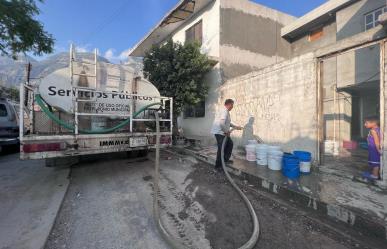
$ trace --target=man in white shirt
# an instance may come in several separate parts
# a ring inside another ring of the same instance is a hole
[[[232,152],[233,147],[233,143],[230,137],[230,128],[241,130],[242,128],[231,123],[230,112],[233,108],[234,102],[232,99],[227,99],[224,104],[224,108],[218,112],[215,118],[211,131],[212,134],[214,134],[217,141],[217,146],[218,146],[216,162],[215,167],[216,170],[220,171],[222,170],[221,157],[221,152],[223,140],[226,135],[228,138],[225,147],[224,154],[224,158],[225,162],[229,162]]]

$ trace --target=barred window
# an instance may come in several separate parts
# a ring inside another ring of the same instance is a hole
[[[205,117],[205,100],[201,101],[197,104],[192,106],[186,106],[184,109],[184,118],[198,118]]]
[[[379,24],[379,16],[387,12],[387,7],[384,7],[377,9],[371,12],[366,14],[365,17],[365,29],[366,31],[375,27]]]

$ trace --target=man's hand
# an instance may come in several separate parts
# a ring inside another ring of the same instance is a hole
[[[225,132],[225,136],[229,137],[231,133],[231,131],[227,131],[229,132]]]

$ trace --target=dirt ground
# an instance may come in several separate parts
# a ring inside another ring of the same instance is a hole
[[[153,179],[153,161],[130,161],[124,158],[113,157],[108,160],[99,160],[83,163],[73,168],[70,186],[55,224],[46,245],[45,249],[64,248],[107,248],[162,249],[168,247],[161,238],[154,223],[152,211]],[[189,156],[180,156],[163,152],[161,157],[160,202],[161,218],[167,230],[189,247],[202,249],[209,248],[220,249],[237,248],[247,241],[253,228],[249,214],[241,199],[227,182],[223,174],[213,172],[210,166],[199,162]],[[265,249],[314,248],[340,249],[345,248],[367,248],[359,242],[306,216],[305,212],[285,204],[266,193],[254,191],[246,186],[246,192],[260,219],[261,230],[260,239],[256,247]]]
[[[237,181],[245,191],[249,199],[251,200],[260,222],[260,239],[255,248],[285,248],[289,249],[320,248],[332,249],[347,248],[371,248],[347,234],[338,233],[334,229],[330,229],[330,224],[326,225],[308,217],[306,213],[292,206],[287,204],[268,193],[260,191],[252,191],[249,186],[244,183]],[[193,180],[189,188],[193,189],[200,186],[196,194],[196,201],[200,202],[207,211],[216,214],[217,218],[216,222],[206,222],[206,236],[211,243],[211,247],[225,249],[238,248],[242,243],[248,240],[252,230],[252,225],[250,217],[246,207],[227,181],[224,174],[214,173],[206,164],[200,163],[194,166],[196,170],[187,177]],[[210,198],[209,192],[218,198]]]

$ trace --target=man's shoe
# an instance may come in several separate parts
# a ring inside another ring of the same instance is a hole
[[[215,171],[218,173],[220,173],[224,172],[223,168],[221,167],[215,167]]]
[[[228,164],[233,164],[235,162],[233,160],[229,160],[225,162]]]

